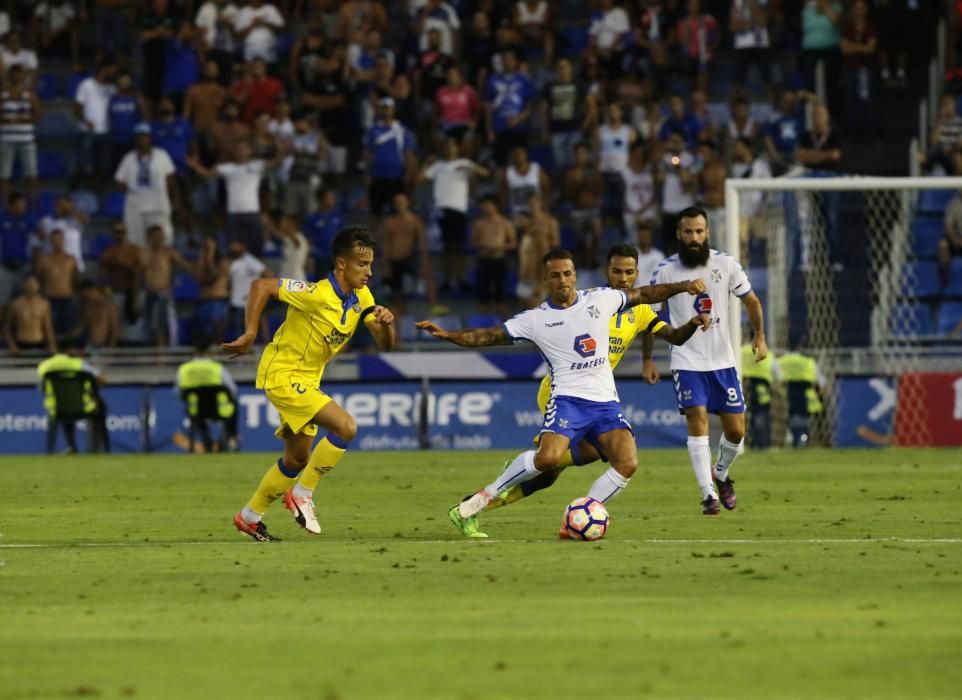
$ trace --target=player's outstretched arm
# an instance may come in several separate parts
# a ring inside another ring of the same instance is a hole
[[[653,352],[654,340],[650,333],[646,333],[641,334],[643,362],[642,378],[649,384],[656,384],[660,379],[660,375],[652,356]]]
[[[684,293],[695,295],[705,292],[706,288],[704,282],[700,279],[695,279],[679,282],[644,286],[630,289],[625,292],[628,300],[625,307],[632,307],[642,304],[650,304],[662,302],[677,294]]]
[[[657,336],[676,346],[682,345],[689,340],[699,327],[706,331],[711,325],[711,318],[705,314],[698,314],[691,319],[685,324],[679,327],[674,327],[666,325],[656,332]]]
[[[398,346],[398,341],[394,325],[395,318],[392,312],[388,308],[378,305],[372,308],[372,310],[365,320],[365,324],[377,344],[379,349],[386,352],[396,350]]]
[[[229,353],[232,359],[248,352],[256,339],[261,316],[269,300],[278,298],[279,282],[278,278],[260,278],[255,280],[251,284],[245,311],[245,332],[232,342],[224,343],[221,346],[224,351]]]
[[[453,331],[446,331],[430,321],[420,321],[416,323],[416,327],[429,333],[434,337],[464,347],[479,347],[503,345],[511,345],[513,341],[508,336],[503,327],[499,326],[487,328],[476,328]]]
[[[753,330],[753,334],[752,349],[755,356],[755,361],[759,362],[765,359],[768,353],[764,330],[764,322],[762,305],[760,299],[753,291],[741,297],[741,299],[746,309],[749,320]]]

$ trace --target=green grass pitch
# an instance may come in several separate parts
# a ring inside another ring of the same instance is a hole
[[[326,700],[360,698],[798,698],[958,698],[962,684],[962,467],[961,451],[807,451],[746,454],[734,468],[740,507],[714,518],[704,518],[685,450],[641,452],[639,470],[626,492],[613,503],[610,535],[600,543],[561,542],[555,537],[565,503],[584,494],[600,468],[572,469],[550,490],[482,518],[489,541],[463,541],[445,515],[460,496],[493,479],[507,453],[350,453],[317,492],[324,535],[308,537],[276,503],[265,519],[283,543],[259,545],[234,532],[231,520],[275,455],[186,456],[30,457],[0,459],[0,698],[289,698]]]

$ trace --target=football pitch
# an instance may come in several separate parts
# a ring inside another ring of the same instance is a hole
[[[310,537],[276,503],[265,519],[282,543],[259,545],[235,532],[231,520],[275,455],[30,457],[0,459],[0,698],[291,698],[326,700],[360,698],[559,698],[563,697],[886,698],[959,697],[962,680],[962,455],[958,450],[814,451],[747,453],[734,467],[739,509],[703,517],[686,451],[641,451],[639,470],[626,492],[612,503],[609,536],[599,544],[557,540],[563,506],[586,491],[600,468],[570,469],[552,489],[481,518],[490,540],[463,540],[445,513],[459,497],[493,479],[508,453],[350,453],[317,490],[323,536]]]

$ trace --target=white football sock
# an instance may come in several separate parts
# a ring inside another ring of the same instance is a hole
[[[587,496],[603,503],[608,502],[620,493],[627,486],[630,481],[617,472],[612,466],[606,471],[592,484]]]
[[[298,483],[293,487],[292,491],[293,495],[296,499],[301,500],[312,499],[313,490],[305,487]]]
[[[744,438],[738,443],[734,443],[730,441],[722,434],[719,445],[718,459],[714,467],[714,474],[716,479],[720,482],[726,481],[728,477],[729,468],[736,458],[741,454],[744,442]]]
[[[482,511],[491,500],[495,498],[500,492],[531,479],[540,474],[534,464],[535,450],[529,450],[516,456],[504,469],[496,480],[469,498],[461,502],[459,509],[460,515],[465,518],[471,517]]]
[[[703,500],[711,497],[717,499],[717,493],[712,479],[711,450],[708,436],[688,436],[687,445],[696,479],[702,492]]]
[[[241,512],[241,516],[244,521],[251,524],[255,524],[261,520],[262,515],[253,510],[249,506],[245,506]]]

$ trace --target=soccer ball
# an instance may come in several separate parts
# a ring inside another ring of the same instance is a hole
[[[604,505],[598,500],[588,497],[581,497],[570,503],[565,510],[561,531],[561,536],[576,540],[595,541],[604,537],[608,527],[609,515]]]

